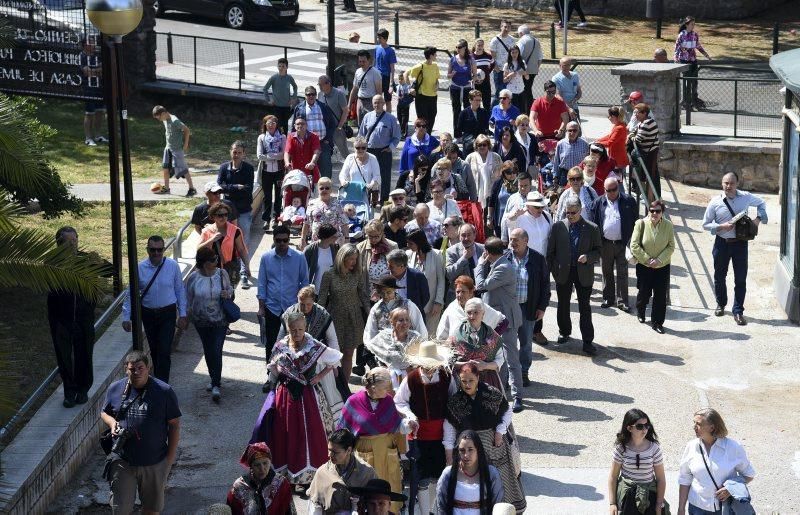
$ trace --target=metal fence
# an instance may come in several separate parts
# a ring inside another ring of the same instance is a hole
[[[701,76],[697,77],[680,77],[676,83],[678,103],[676,107],[682,114],[680,133],[764,139],[780,139],[782,130],[781,117],[782,96],[780,92],[781,83],[778,79],[765,75],[760,78],[724,77]],[[699,101],[691,102],[689,89],[695,84]]]

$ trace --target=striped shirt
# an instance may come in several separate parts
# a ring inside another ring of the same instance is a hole
[[[659,141],[659,129],[657,123],[651,118],[647,118],[638,124],[633,132],[634,136],[634,139],[638,145],[640,150],[644,152],[651,152],[658,149]]]
[[[619,445],[615,447],[613,455],[613,461],[621,465],[621,475],[626,478],[638,483],[646,483],[655,479],[655,475],[654,466],[663,464],[663,458],[660,445],[656,442],[650,442],[650,446],[646,450],[638,452],[634,451],[627,446],[623,452],[623,447]],[[638,458],[638,467],[637,464],[637,456]]]
[[[528,272],[526,267],[528,260],[528,252],[526,248],[524,256],[519,260],[513,252],[510,253],[511,260],[515,268],[517,279],[516,292],[517,290],[517,301],[519,304],[523,304],[527,302],[528,283]]]
[[[474,59],[478,69],[482,69],[487,75],[492,69],[494,64],[494,60],[489,52],[485,52],[479,55],[472,52],[472,59]]]

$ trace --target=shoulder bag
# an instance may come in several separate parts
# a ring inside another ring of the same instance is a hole
[[[226,322],[230,324],[238,321],[241,317],[241,311],[239,306],[230,298],[224,298],[220,297],[220,305]],[[220,269],[218,272],[220,279],[222,289],[225,289],[226,283]]]
[[[420,66],[420,71],[410,89],[413,89],[415,93],[408,93],[398,100],[398,106],[407,106],[414,102],[416,94],[418,94],[420,88],[422,84],[423,75],[424,69],[424,62]]]
[[[706,469],[709,476],[710,477],[715,488],[715,492],[719,490],[720,488],[716,482],[710,470],[710,468],[706,459],[705,453],[703,451],[701,443],[698,443],[698,450],[700,453],[704,463]],[[718,503],[715,496],[714,501],[715,511],[717,507],[716,503]]]
[[[158,275],[163,267],[166,261],[167,257],[162,257],[162,260],[150,280],[140,294],[140,300],[144,299],[144,298],[149,291]]]
[[[738,241],[751,241],[758,235],[758,227],[752,219],[745,212],[734,222],[735,236]],[[728,202],[727,198],[723,197],[723,201],[733,217],[735,218],[737,215]]]

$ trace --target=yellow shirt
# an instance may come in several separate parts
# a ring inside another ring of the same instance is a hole
[[[422,83],[419,89],[418,93],[426,96],[430,96],[434,97],[438,95],[438,80],[440,76],[440,71],[438,66],[436,63],[430,64],[424,62],[412,67],[409,71],[409,75],[413,78],[414,82],[421,70],[422,74]]]
[[[675,247],[674,230],[672,222],[666,219],[662,219],[658,225],[654,226],[648,217],[636,221],[631,239],[630,247],[632,253],[639,264],[647,264],[650,258],[659,259],[660,265],[656,268],[660,268],[669,264]]]

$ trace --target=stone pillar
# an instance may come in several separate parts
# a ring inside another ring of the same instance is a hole
[[[666,63],[634,63],[610,69],[612,74],[620,76],[620,84],[626,98],[633,91],[640,91],[643,95],[643,101],[651,107],[651,112],[660,130],[660,139],[662,143],[666,136],[676,134],[678,126],[680,113],[676,108],[679,95],[677,80],[681,73],[689,68],[690,65]]]

